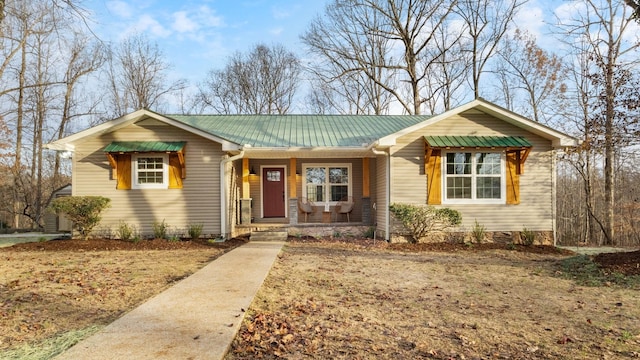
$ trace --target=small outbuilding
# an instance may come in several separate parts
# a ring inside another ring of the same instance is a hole
[[[72,222],[67,219],[63,214],[57,214],[51,211],[47,211],[44,217],[44,233],[51,233],[72,232]],[[72,196],[72,188],[71,184],[68,184],[54,191],[51,198],[52,200],[61,197],[68,196]]]

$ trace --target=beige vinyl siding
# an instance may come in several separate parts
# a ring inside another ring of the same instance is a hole
[[[513,231],[522,230],[524,226],[531,230],[544,231],[551,231],[553,227],[552,159],[553,153],[550,141],[488,115],[476,111],[460,114],[399,138],[392,150],[392,202],[402,202],[418,204],[427,204],[426,179],[424,164],[424,135],[511,136],[524,136],[534,145],[524,165],[524,172],[520,177],[520,189],[521,203],[517,205],[475,204],[446,204],[440,205],[459,210],[462,214],[464,227],[470,230],[475,220],[486,227],[486,231]]]
[[[376,193],[376,200],[375,221],[377,224],[376,229],[382,238],[386,233],[386,215],[388,211],[388,207],[386,191],[387,175],[387,156],[378,156],[376,159],[375,175],[376,179],[375,181],[376,185],[373,191]]]
[[[136,226],[138,230],[147,235],[152,234],[152,224],[163,220],[176,232],[178,228],[184,233],[189,224],[200,223],[204,225],[203,234],[220,234],[220,179],[219,174],[220,164],[223,154],[221,145],[193,134],[154,120],[144,120],[122,129],[96,137],[92,137],[76,145],[73,161],[73,195],[99,195],[111,198],[111,207],[105,211],[101,224],[102,229],[116,230],[120,221]],[[111,168],[103,151],[104,147],[113,141],[186,141],[185,153],[186,173],[182,189],[144,189],[116,190],[116,180],[111,180]]]

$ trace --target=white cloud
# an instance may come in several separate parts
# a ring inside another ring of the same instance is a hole
[[[116,16],[123,18],[130,18],[133,13],[131,6],[127,3],[123,1],[116,0],[114,1],[108,1],[106,4],[107,9]]]
[[[284,30],[282,27],[277,27],[269,30],[269,33],[275,36],[278,36],[282,34]]]
[[[196,13],[195,17],[202,27],[222,27],[226,25],[222,16],[216,15],[215,10],[213,10],[207,6],[202,6],[198,8],[197,15]]]
[[[271,11],[274,19],[282,19],[287,18],[291,16],[291,14],[289,11],[279,8],[277,8],[273,7]]]
[[[589,27],[589,35],[592,40],[598,39],[607,41],[602,37],[606,36],[606,31],[603,31],[602,26],[599,22],[595,11],[587,6],[583,1],[575,1],[566,2],[554,9],[554,14],[556,15],[558,23],[568,26],[581,26],[588,21],[593,21]],[[639,41],[640,37],[639,35],[640,27],[637,22],[631,22],[624,32],[621,36],[623,42],[622,46],[623,50],[633,46]],[[619,30],[622,24],[626,22],[630,13],[629,8],[624,4],[620,3],[614,6],[615,16],[613,29],[615,30],[614,37],[620,36]],[[597,11],[607,19],[609,14],[604,6]],[[625,9],[626,13],[622,14]],[[633,54],[634,59],[636,55]]]
[[[152,36],[159,37],[167,37],[171,35],[171,31],[162,26],[162,25],[149,14],[142,14],[138,19],[138,21],[129,29],[133,32],[149,32]]]
[[[192,32],[198,30],[199,26],[196,22],[190,19],[186,11],[180,11],[173,14],[174,21],[172,25],[173,29],[180,33]]]
[[[514,21],[518,29],[527,31],[538,39],[542,38],[542,32],[546,25],[545,24],[544,13],[543,9],[538,6],[534,2],[529,5],[525,5],[525,7],[521,8],[517,15],[515,16]]]
[[[564,2],[559,6],[554,9],[553,13],[557,18],[557,22],[563,24],[567,24],[573,22],[573,20],[577,18],[577,16],[584,13],[586,9],[584,2],[578,1],[570,1],[568,2]]]

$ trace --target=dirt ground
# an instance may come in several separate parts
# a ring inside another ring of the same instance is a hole
[[[141,241],[137,243],[112,240],[58,240],[18,244],[8,248],[0,248],[0,343],[0,359],[3,351],[55,337],[69,331],[80,330],[93,325],[104,326],[181,279],[189,275],[230,249],[245,243],[240,239],[219,243],[184,241],[174,242],[157,239]]]
[[[640,289],[626,289],[618,287],[583,287],[572,281],[558,278],[559,262],[568,256],[566,252],[547,247],[530,248],[499,245],[420,245],[359,243],[300,242],[287,244],[254,301],[226,359],[282,358],[291,359],[309,358],[360,359],[611,359],[640,358]],[[640,263],[639,254],[616,255]]]

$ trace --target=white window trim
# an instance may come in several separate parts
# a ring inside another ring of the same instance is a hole
[[[469,150],[465,149],[452,150],[453,151],[442,152],[441,171],[442,176],[441,183],[442,192],[441,196],[443,204],[506,204],[506,153],[503,151]],[[446,172],[447,156],[450,153],[472,153],[472,175],[471,173],[472,183],[471,188],[472,198],[468,199],[447,199],[447,176]],[[476,177],[478,176],[475,172],[475,153],[500,153],[500,190],[501,198],[497,199],[476,199]]]
[[[302,192],[304,197],[308,198],[307,193],[306,170],[307,168],[322,167],[326,168],[335,167],[344,167],[348,168],[348,196],[352,196],[354,186],[352,176],[353,176],[352,167],[352,163],[302,163]],[[330,201],[318,202],[311,200],[317,205],[323,205],[327,204],[332,205],[336,205],[339,201]],[[330,183],[324,183],[328,185],[325,189],[325,198],[328,199],[330,198]],[[328,171],[327,174],[328,177]]]
[[[168,154],[164,153],[145,153],[143,154],[132,154],[131,162],[132,170],[131,169],[132,177],[132,189],[168,189],[168,169],[169,165]],[[138,184],[138,158],[147,158],[149,157],[161,157],[163,160],[163,184],[157,184],[153,183],[151,184]]]

